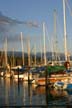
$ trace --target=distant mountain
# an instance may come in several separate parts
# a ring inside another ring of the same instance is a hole
[[[46,55],[47,59],[50,60],[52,59],[52,52],[47,52]],[[22,52],[14,52],[14,55],[16,57],[21,57],[22,56]],[[64,60],[64,53],[60,53],[58,54],[60,58],[60,60]],[[39,52],[35,55],[39,58],[41,57],[41,53]],[[8,52],[8,56],[12,56],[13,54],[13,52],[9,51],[11,52]],[[27,57],[29,55],[26,53],[24,53],[24,56]],[[31,56],[34,57],[34,54],[32,52]],[[42,58],[44,54],[42,52]],[[72,57],[71,58],[72,60]]]
[[[19,52],[15,51],[14,54],[15,57],[21,57],[22,56],[22,52]],[[8,54],[8,56],[13,56],[13,52],[9,51]],[[27,56],[27,53],[24,53],[25,57]]]

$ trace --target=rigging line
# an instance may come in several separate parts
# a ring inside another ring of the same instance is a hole
[[[69,5],[68,0],[66,0],[66,3],[69,10],[71,17],[72,15],[72,11]]]

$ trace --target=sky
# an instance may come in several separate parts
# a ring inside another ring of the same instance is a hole
[[[24,33],[23,34],[23,42],[24,50],[27,51],[27,40],[29,37],[30,41],[30,45],[31,51],[34,51],[34,47],[36,44],[36,50],[37,52],[41,51],[41,47],[43,52],[43,30],[42,26],[43,22],[45,22],[46,32],[46,51],[52,51],[53,49],[53,42],[55,38],[54,35],[54,10],[56,10],[56,23],[57,21],[56,32],[57,32],[56,35],[57,35],[58,47],[57,46],[58,51],[63,52],[64,50],[64,39],[63,34],[64,36],[63,19],[63,0],[0,0],[0,49],[3,49],[4,47],[5,39],[7,36],[8,50],[12,50],[13,48],[17,51],[21,51],[22,50],[21,45],[20,36],[20,32]],[[69,52],[72,52],[71,45],[72,41],[71,43],[72,37],[71,38],[72,32],[72,17],[69,10],[67,3],[66,6],[66,15],[67,33],[67,41],[68,41],[67,45]],[[72,0],[68,0],[68,4],[69,4],[71,11],[72,9]],[[41,41],[41,45],[40,43]]]

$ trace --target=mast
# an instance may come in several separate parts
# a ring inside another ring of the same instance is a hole
[[[23,67],[24,65],[24,53],[23,42],[23,36],[21,31],[21,39],[22,51],[22,57]]]
[[[51,38],[51,43],[52,47],[51,45],[52,57],[52,63],[54,60],[54,40],[55,39]]]
[[[55,42],[54,40],[55,44],[54,42],[55,47],[54,45],[55,54],[55,58],[56,64],[59,59],[59,56],[58,51],[59,53],[58,49],[58,45],[57,34],[57,13],[55,9],[54,11],[54,36]]]
[[[35,67],[36,65],[36,43],[35,45],[34,51],[35,57]]]
[[[48,64],[46,62],[46,49],[45,38],[45,22],[43,22],[43,33],[44,45],[44,65]]]
[[[42,63],[42,45],[41,40],[40,38],[40,43],[41,55],[41,65]]]
[[[4,45],[5,49],[5,60],[6,66],[8,64],[7,55],[7,38],[5,38],[5,47]]]
[[[65,4],[65,0],[63,0],[63,8],[64,20],[64,42],[65,54],[65,61],[67,61],[67,39],[66,26],[66,11]]]
[[[29,67],[31,63],[30,62],[30,39],[28,37],[28,65]]]
[[[56,63],[57,61],[57,39],[56,41],[57,37],[56,26],[56,10],[54,10],[54,48],[55,56],[54,54],[55,58]]]
[[[14,47],[13,49],[13,67],[14,65]]]

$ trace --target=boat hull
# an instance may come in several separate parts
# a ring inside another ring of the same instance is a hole
[[[39,78],[36,80],[36,84],[41,86],[45,86],[46,84],[46,78]],[[48,82],[48,79],[47,80]]]

